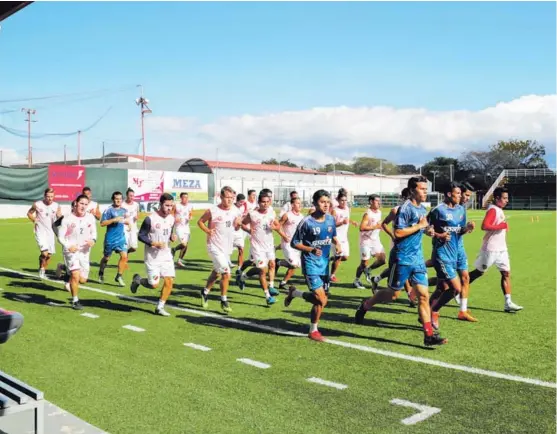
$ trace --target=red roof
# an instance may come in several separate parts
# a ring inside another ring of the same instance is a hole
[[[312,169],[306,169],[275,165],[248,163],[226,162],[222,161],[204,160],[211,169],[220,168],[232,169],[260,171],[277,172],[280,170],[280,172],[296,173],[317,174],[323,173]]]

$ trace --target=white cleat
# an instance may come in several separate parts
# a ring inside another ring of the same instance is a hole
[[[505,309],[504,307],[505,312],[515,312],[519,311],[523,309],[523,307],[516,304],[511,301],[505,304]]]
[[[365,289],[365,288],[362,284],[359,279],[357,279],[353,282],[353,286],[358,289]]]
[[[66,282],[65,285],[64,284],[66,290],[71,293],[71,287],[69,282]]]
[[[44,269],[39,269],[39,278],[44,279],[46,278],[46,273]]]
[[[167,317],[172,315],[169,313],[163,308],[162,309],[156,308],[155,313],[158,315]]]

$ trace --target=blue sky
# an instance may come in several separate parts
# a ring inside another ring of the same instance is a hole
[[[154,112],[148,127],[149,155],[177,152],[184,158],[217,149],[231,159],[262,159],[256,153],[265,154],[267,147],[281,147],[285,152],[307,146],[293,157],[309,161],[322,143],[331,143],[328,152],[342,159],[367,153],[409,163],[437,154],[439,150],[472,149],[507,134],[523,135],[535,130],[535,119],[521,129],[511,129],[515,121],[507,121],[492,134],[484,132],[487,120],[471,131],[482,130],[480,135],[462,131],[461,126],[435,139],[430,132],[414,142],[401,135],[391,138],[382,133],[376,141],[370,131],[352,140],[363,128],[350,123],[357,113],[339,114],[339,106],[354,109],[388,106],[397,113],[388,123],[409,131],[443,113],[438,129],[444,130],[458,111],[469,111],[472,115],[458,122],[475,123],[475,112],[528,95],[554,95],[556,91],[555,3],[437,3],[195,3],[41,2],[32,4],[3,23],[0,34],[1,72],[1,100],[110,88],[123,90],[80,101],[66,99],[0,104],[0,111],[32,106],[38,109],[35,132],[74,131],[90,124],[110,107],[111,111],[97,127],[83,136],[83,154],[93,156],[102,140],[123,140],[107,146],[108,151],[136,152],[139,133],[136,84],[143,83]],[[35,149],[58,153],[64,143],[75,149],[76,138],[35,140]],[[317,106],[332,109],[318,118],[331,118],[338,129],[325,132],[310,111]],[[1,132],[0,147],[24,151],[27,141]],[[25,130],[22,113],[0,114],[0,124]],[[554,149],[555,123],[548,123],[546,112],[540,139]],[[417,108],[429,114],[416,124],[398,111]],[[449,137],[453,145],[428,147],[427,142],[441,142]],[[235,148],[245,141],[249,153],[241,154]],[[373,110],[360,119],[360,123],[369,125]],[[284,112],[299,113],[290,124],[282,124],[290,119]],[[256,141],[267,130],[274,134]],[[396,139],[404,145],[391,146]]]

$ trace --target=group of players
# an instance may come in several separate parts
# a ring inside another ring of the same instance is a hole
[[[502,274],[501,286],[505,297],[505,311],[512,312],[523,309],[511,301],[510,266],[505,236],[508,226],[503,211],[508,201],[508,192],[498,187],[494,194],[494,204],[490,205],[482,224],[485,235],[475,270],[469,273],[462,236],[473,231],[476,225],[466,219],[466,205],[472,190],[468,184],[451,184],[445,193],[445,201],[428,213],[423,203],[427,196],[427,179],[419,176],[410,179],[401,196],[402,205],[395,207],[382,221],[380,197],[376,195],[369,196],[369,206],[359,224],[351,219],[347,193],[343,188],[333,200],[325,189],[316,191],[313,196],[313,206],[305,217],[302,213],[301,201],[296,192],[292,192],[290,201],[284,205],[278,217],[272,207],[272,191],[262,189],[258,195],[251,189],[247,198],[226,186],[220,191],[220,203],[206,210],[196,224],[207,236],[207,251],[213,266],[205,286],[200,292],[202,306],[207,309],[210,290],[220,277],[221,307],[225,313],[232,312],[227,296],[232,273],[231,254],[238,248],[238,266],[235,282],[243,291],[247,277],[258,276],[268,305],[274,304],[280,292],[275,287],[275,275],[280,266],[287,270],[278,288],[288,291],[283,304],[288,307],[293,299],[299,297],[312,304],[309,338],[318,341],[324,340],[318,329],[319,318],[327,304],[330,284],[338,282],[336,275],[341,264],[348,259],[350,251],[348,236],[349,225],[359,226],[360,261],[353,284],[357,288],[363,288],[360,278],[363,273],[371,285],[373,296],[363,301],[356,312],[355,322],[362,324],[366,313],[375,305],[396,299],[402,289],[406,289],[411,305],[418,304],[419,320],[424,330],[424,345],[442,345],[448,341],[439,335],[439,310],[454,297],[460,304],[459,320],[476,321],[467,308],[469,285],[494,264]],[[35,237],[40,250],[39,274],[43,279],[58,238],[63,250],[64,264],[57,264],[56,276],[64,278],[67,290],[72,293],[72,308],[82,310],[78,295],[79,284],[88,281],[90,252],[97,239],[97,219],[106,230],[98,282],[104,282],[104,271],[113,252],[120,256],[115,282],[124,287],[123,275],[127,267],[128,253],[138,250],[138,242],[143,242],[146,277],[134,274],[130,289],[134,294],[140,286],[155,290],[163,280],[161,295],[154,313],[166,316],[165,304],[172,291],[175,277],[175,253],[180,252],[177,266],[184,266],[183,258],[187,250],[193,209],[185,192],[181,194],[179,204],[167,193],[161,195],[158,209],[145,218],[138,229],[139,207],[130,188],[125,199],[119,191],[112,194],[112,205],[101,214],[98,204],[91,199],[91,191],[87,186],[72,204],[71,212],[65,216],[54,200],[54,190],[46,189],[43,200],[34,203],[27,215],[35,223]],[[370,272],[386,264],[386,254],[380,240],[381,229],[392,239],[387,269],[374,277]],[[303,292],[288,283],[299,267],[310,290]],[[425,261],[422,246],[423,234],[432,237],[433,252],[430,260]],[[437,278],[428,280],[426,266],[435,267]],[[250,257],[244,261],[245,238],[250,240]],[[388,276],[388,288],[378,289],[379,282]],[[280,246],[274,247],[274,231],[281,237]],[[285,258],[277,260],[275,252],[280,247]],[[428,288],[429,284],[437,286],[431,297]]]

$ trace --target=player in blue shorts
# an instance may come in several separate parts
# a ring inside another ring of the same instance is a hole
[[[127,247],[125,233],[125,225],[130,223],[125,219],[126,209],[122,208],[123,196],[121,192],[117,191],[112,194],[112,205],[105,210],[102,215],[100,225],[107,228],[104,240],[103,257],[100,262],[99,277],[99,282],[104,283],[104,271],[110,258],[112,253],[114,252],[120,255],[120,259],[118,263],[118,271],[115,280],[121,287],[126,286],[122,276],[127,266]]]
[[[429,226],[426,217],[427,211],[423,204],[427,197],[427,179],[421,175],[408,179],[408,185],[410,198],[399,207],[395,220],[394,233],[395,237],[392,256],[392,267],[388,282],[389,289],[382,289],[378,291],[371,297],[362,302],[355,315],[355,323],[362,324],[367,311],[371,309],[375,304],[388,302],[392,300],[393,291],[403,290],[405,282],[409,280],[415,293],[419,298],[419,317],[424,329],[424,345],[428,346],[445,344],[447,340],[438,335],[433,329],[431,322],[427,273],[423,256],[422,243],[423,234]],[[429,229],[427,235],[431,235]]]
[[[327,294],[330,275],[330,264],[331,243],[336,245],[336,254],[340,254],[341,247],[336,237],[336,220],[329,212],[330,208],[330,194],[324,190],[317,190],[313,196],[314,212],[307,216],[300,222],[290,243],[291,247],[302,252],[301,262],[302,270],[310,292],[304,292],[297,290],[294,286],[290,286],[288,295],[285,299],[284,304],[287,308],[295,297],[300,297],[312,304],[310,331],[308,337],[313,340],[320,341],[325,340],[318,330],[318,323],[324,308],[328,300]]]

